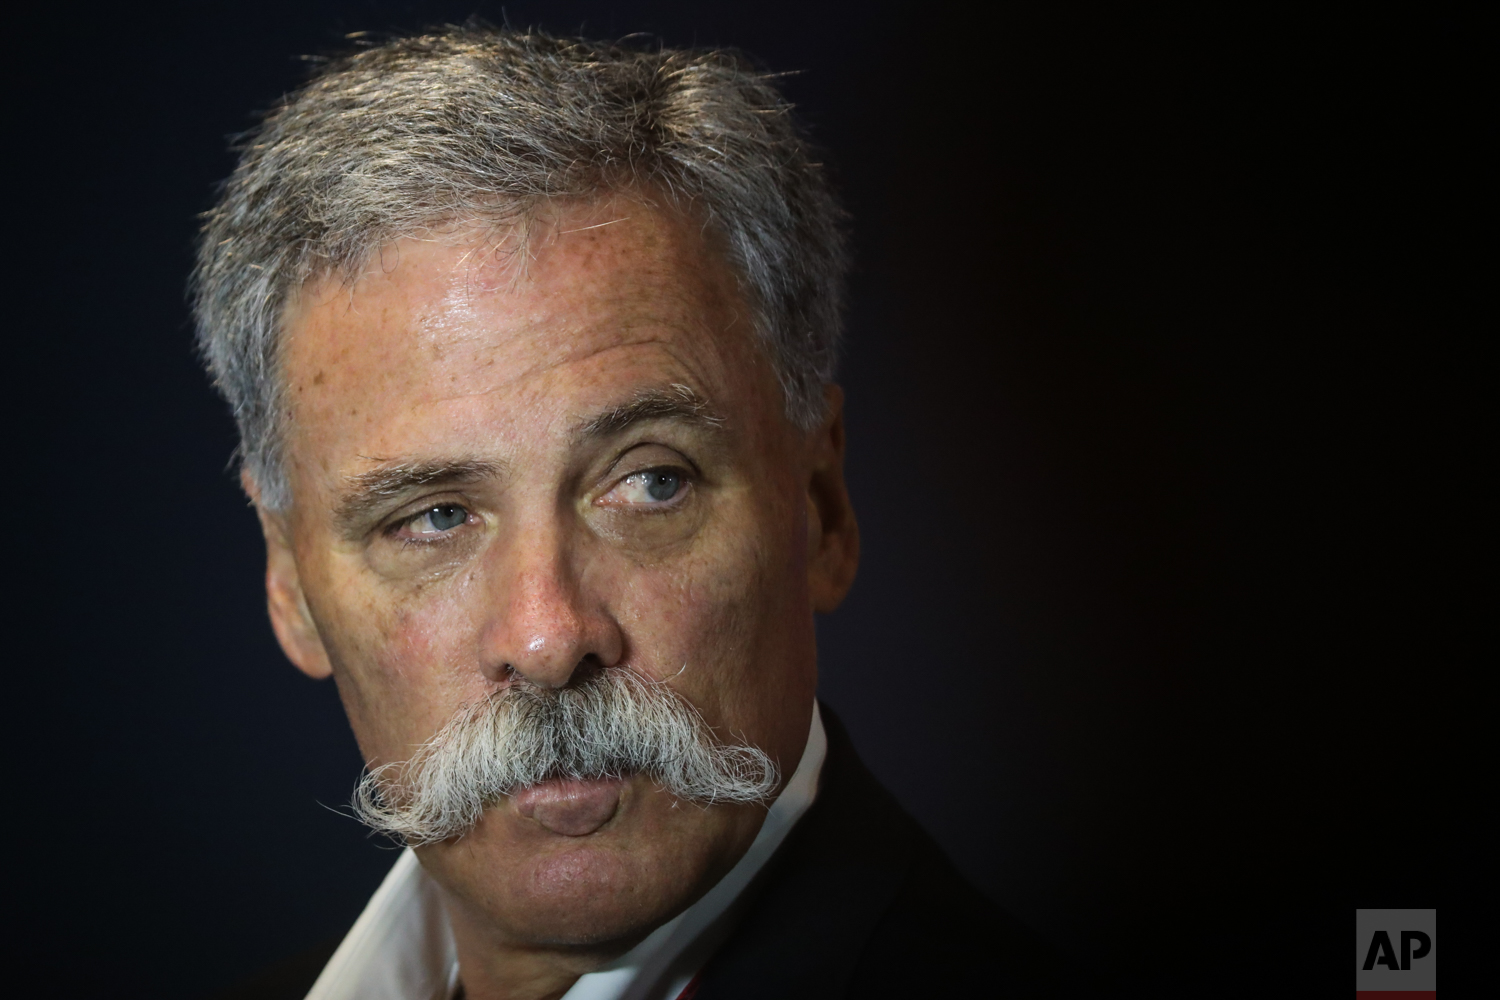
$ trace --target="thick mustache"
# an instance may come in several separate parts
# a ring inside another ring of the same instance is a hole
[[[619,778],[645,773],[675,797],[699,803],[764,801],[780,783],[776,764],[758,747],[720,742],[694,706],[662,682],[650,680],[626,668],[605,668],[564,689],[546,689],[521,682],[461,709],[446,726],[406,761],[390,763],[366,772],[356,789],[353,804],[355,815],[374,829],[414,845],[462,836],[478,822],[484,810],[514,791],[553,779]]]

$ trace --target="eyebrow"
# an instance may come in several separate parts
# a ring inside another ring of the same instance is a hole
[[[668,388],[645,390],[637,394],[631,401],[601,413],[580,424],[574,431],[575,439],[607,436],[616,434],[640,422],[657,419],[676,419],[700,424],[712,428],[720,428],[724,423],[724,418],[713,414],[707,401],[690,386],[674,382]]]
[[[501,471],[500,464],[481,460],[462,459],[388,464],[370,471],[345,477],[345,487],[334,507],[334,520],[345,533],[357,533],[368,517],[408,491],[436,484],[462,485],[494,477]]]
[[[343,489],[334,505],[333,519],[345,535],[361,535],[367,521],[406,493],[432,485],[465,485],[498,476],[503,471],[500,463],[474,459],[449,459],[443,460],[387,463],[367,472],[345,476]],[[721,428],[725,419],[712,413],[706,400],[687,384],[674,383],[666,388],[643,390],[628,402],[612,408],[585,420],[573,430],[574,440],[614,435],[642,421],[660,419],[684,420],[712,428]]]

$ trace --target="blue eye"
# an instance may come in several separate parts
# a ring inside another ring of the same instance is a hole
[[[601,499],[603,503],[643,509],[675,509],[674,505],[686,495],[690,487],[690,476],[687,472],[668,467],[644,470],[632,473],[620,481]]]
[[[429,513],[430,522],[434,529],[441,531],[448,530],[464,523],[467,518],[467,512],[461,507],[450,505],[445,505],[432,509]]]
[[[666,470],[654,470],[640,474],[647,493],[652,499],[660,502],[672,499],[680,489],[682,479],[677,474]]]
[[[459,505],[445,504],[429,509],[411,520],[409,530],[418,535],[428,535],[442,533],[464,524],[468,518],[468,511]]]

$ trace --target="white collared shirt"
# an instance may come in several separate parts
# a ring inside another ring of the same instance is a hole
[[[403,852],[307,995],[307,1000],[452,1000],[460,980],[455,943],[436,883],[426,873],[410,848]],[[767,814],[758,835],[740,861],[697,902],[660,927],[624,955],[595,972],[581,976],[562,1000],[675,1000],[721,941],[726,913],[813,802],[826,752],[826,734],[815,702],[808,742],[796,770]]]

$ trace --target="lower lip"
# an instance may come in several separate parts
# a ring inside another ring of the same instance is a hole
[[[520,815],[533,820],[549,831],[562,836],[579,837],[593,833],[610,821],[616,814],[626,782],[622,779],[556,779],[520,790],[511,796],[512,803]]]

